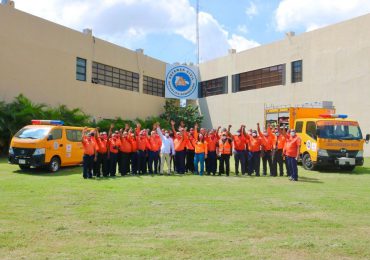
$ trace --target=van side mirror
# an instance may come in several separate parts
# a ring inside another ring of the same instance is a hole
[[[370,138],[370,134],[367,134],[365,139],[367,144],[368,142],[369,144]]]
[[[53,136],[50,134],[49,133],[47,140],[48,141],[53,140]]]

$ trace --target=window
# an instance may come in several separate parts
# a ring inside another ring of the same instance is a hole
[[[302,82],[302,60],[298,60],[291,63],[291,69],[292,73],[291,82],[294,83],[298,82]]]
[[[202,82],[200,84],[200,97],[215,96],[213,95],[227,94],[228,92],[228,77],[227,76]]]
[[[82,131],[80,130],[75,130],[67,129],[66,132],[67,140],[73,142],[81,142],[82,140]]]
[[[76,79],[82,81],[86,81],[86,59],[84,59],[77,57],[76,62]]]
[[[119,88],[132,91],[139,92],[139,74],[110,66],[95,62],[92,62],[92,83],[104,85],[112,87]]]
[[[281,64],[279,65],[273,66],[265,68],[247,72],[241,73],[242,74],[233,75],[233,92],[243,91],[269,87],[280,85],[285,85],[285,64]]]
[[[316,139],[316,123],[312,121],[308,121],[310,122],[307,122],[306,129],[306,134],[315,139]]]
[[[302,133],[303,126],[303,122],[301,121],[298,122],[297,121],[295,127],[296,133]]]
[[[144,76],[143,88],[143,92],[146,94],[153,95],[161,97],[164,97],[165,95],[165,83],[163,80],[152,78],[153,77]]]
[[[50,133],[49,135],[53,136],[51,137],[53,138],[49,140],[57,140],[62,138],[62,129],[53,129]]]

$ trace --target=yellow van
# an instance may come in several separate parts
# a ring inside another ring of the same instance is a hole
[[[82,164],[83,152],[82,141],[82,127],[64,126],[63,122],[59,120],[32,120],[32,125],[28,125],[19,130],[12,139],[9,150],[9,155],[8,159],[10,164],[18,164],[21,170],[25,170],[33,167],[35,168],[44,167],[48,168],[51,172],[55,172],[59,170],[61,166],[70,166]]]

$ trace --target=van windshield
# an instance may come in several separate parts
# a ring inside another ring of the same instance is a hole
[[[357,122],[345,121],[318,121],[317,124],[318,133],[318,137],[328,139],[351,140],[359,140],[363,139],[361,130]]]
[[[24,128],[20,130],[15,134],[15,137],[22,139],[42,139],[46,137],[50,130],[49,128]]]

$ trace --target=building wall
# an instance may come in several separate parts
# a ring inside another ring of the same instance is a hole
[[[10,7],[0,5],[0,100],[10,101],[21,92],[33,101],[46,103],[52,105],[64,104],[71,108],[80,107],[87,113],[99,118],[112,118],[118,116],[125,118],[133,119],[138,117],[143,118],[154,115],[160,115],[166,99],[142,93],[143,74],[163,80],[165,75],[165,63],[147,56],[139,52],[134,52],[88,35],[70,29],[22,12]],[[91,76],[92,60],[101,63],[140,74],[140,93],[91,83]],[[86,82],[76,80],[76,57],[87,59],[87,78]]]
[[[359,121],[364,134],[370,133],[370,35],[367,30],[370,23],[370,14],[338,24],[297,36],[288,37],[281,41],[217,59],[200,65],[200,72],[202,81],[228,75],[228,94],[213,96],[199,99],[200,110],[205,116],[204,126],[209,127],[225,126],[232,123],[234,131],[241,123],[246,124],[248,128],[256,128],[256,123],[264,121],[264,105],[294,105],[317,101],[333,101],[338,113],[348,114],[352,118]],[[286,83],[283,85],[254,90],[232,93],[232,75],[284,63],[286,64]],[[303,81],[299,83],[291,83],[291,62],[303,59]],[[370,145],[366,145],[366,155],[370,156]]]

